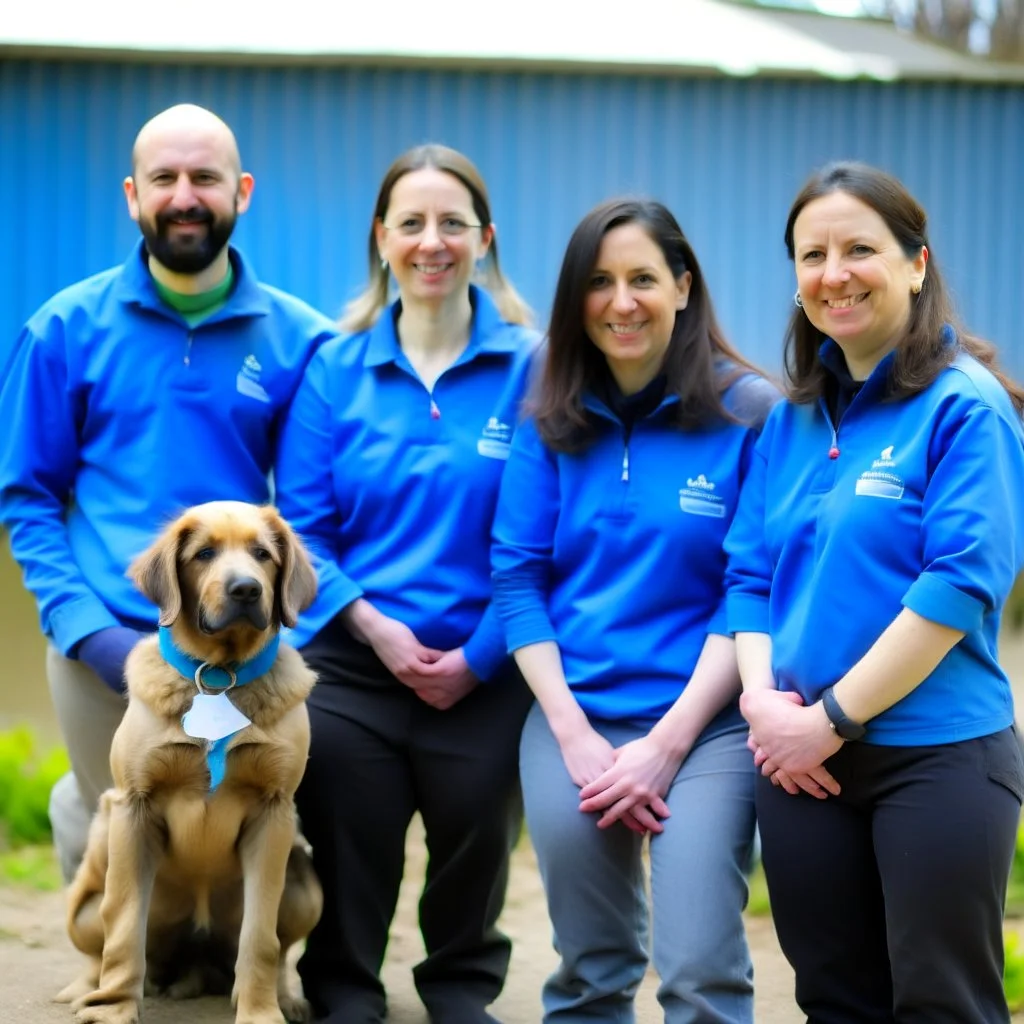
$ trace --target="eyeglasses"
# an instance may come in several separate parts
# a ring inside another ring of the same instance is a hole
[[[463,235],[470,229],[484,227],[478,223],[468,223],[457,217],[448,216],[439,220],[437,224],[438,234],[444,237],[458,237]],[[424,217],[410,216],[395,225],[384,225],[386,230],[395,231],[405,237],[415,237],[420,235],[425,231],[426,221]]]

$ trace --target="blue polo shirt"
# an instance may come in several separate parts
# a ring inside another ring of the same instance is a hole
[[[489,295],[474,286],[471,336],[465,351],[428,392],[402,351],[395,326],[400,306],[389,307],[370,330],[326,343],[310,363],[282,435],[275,472],[279,506],[317,557],[319,596],[292,632],[292,643],[302,646],[343,608],[361,596],[410,628],[422,644],[444,651],[462,647],[472,670],[487,679],[507,656],[500,622],[491,607],[489,539],[501,476],[508,456],[538,339],[536,333],[503,320]]]

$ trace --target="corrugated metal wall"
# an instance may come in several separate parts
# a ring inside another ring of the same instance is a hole
[[[967,323],[999,343],[1008,366],[1024,377],[1024,89],[943,84],[892,85],[803,81],[652,78],[351,68],[224,67],[9,60],[0,63],[0,360],[28,314],[58,288],[123,259],[138,234],[125,211],[120,189],[134,134],[147,117],[175,101],[194,101],[216,110],[237,130],[245,164],[257,177],[256,197],[235,235],[265,280],[300,295],[332,315],[362,283],[369,212],[382,172],[400,150],[433,139],[458,147],[475,159],[489,184],[504,268],[539,312],[546,311],[565,242],[575,222],[592,204],[616,192],[642,192],[661,198],[676,212],[702,261],[727,330],[745,351],[768,366],[778,367],[780,338],[794,286],[780,240],[788,205],[809,170],[827,159],[853,157],[877,163],[901,175],[931,213],[933,248],[959,296]]]

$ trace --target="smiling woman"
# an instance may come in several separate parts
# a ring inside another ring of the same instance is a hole
[[[601,244],[583,311],[583,323],[589,338],[605,357],[609,370],[624,394],[635,394],[648,384],[659,372],[671,339],[677,312],[686,308],[692,276],[688,269],[675,278],[658,245],[642,227],[635,222],[623,224],[608,231]]]
[[[863,381],[886,353],[896,346],[910,316],[912,297],[921,293],[929,254],[924,243],[905,251],[879,213],[857,197],[843,191],[835,191],[808,202],[793,221],[792,239],[800,300],[805,315],[822,334],[834,338],[843,349],[852,378]]]
[[[653,959],[662,981],[658,996],[666,1021],[711,1019],[743,1024],[753,1018],[751,970],[741,917],[753,831],[751,758],[736,701],[738,678],[732,640],[721,629],[725,537],[761,423],[779,393],[731,348],[718,326],[697,257],[672,214],[657,201],[612,200],[592,210],[574,231],[564,256],[553,307],[546,359],[528,420],[517,430],[498,502],[492,557],[496,601],[511,649],[537,700],[523,731],[520,764],[529,833],[537,853],[561,963],[544,988],[545,1019],[631,1020],[633,996],[647,963],[647,914],[654,907]],[[644,890],[641,848],[650,834],[651,901]]]
[[[924,211],[897,179],[875,168],[847,163],[828,166],[811,178],[790,209],[785,235],[799,289],[786,345],[791,397],[768,420],[726,546],[729,554],[727,622],[735,636],[744,688],[741,704],[761,770],[755,790],[765,869],[779,940],[796,973],[798,1002],[811,1019],[1008,1021],[1002,984],[1001,916],[1024,790],[1024,766],[1007,675],[998,661],[997,640],[1003,606],[1024,560],[1020,510],[1024,505],[1024,392],[998,370],[992,347],[959,327],[929,244]]]
[[[528,312],[498,267],[496,233],[485,186],[472,162],[456,151],[428,144],[401,155],[384,175],[369,229],[369,286],[343,319],[350,336],[324,345],[314,357],[283,433],[276,473],[280,506],[319,554],[320,596],[294,634],[320,681],[310,700],[313,747],[297,800],[326,896],[324,914],[298,966],[316,1014],[331,1020],[381,1022],[387,1009],[380,971],[402,874],[405,834],[414,811],[422,813],[431,860],[419,915],[428,957],[415,970],[416,986],[434,1021],[485,1021],[507,973],[511,943],[495,926],[504,898],[510,849],[519,831],[516,749],[530,696],[506,652],[491,598],[488,543],[497,493],[539,339],[523,326]],[[391,279],[398,296],[388,305]]]

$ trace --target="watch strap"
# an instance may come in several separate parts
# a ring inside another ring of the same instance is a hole
[[[852,720],[844,713],[833,692],[833,688],[829,686],[822,692],[821,699],[825,713],[833,729],[843,740],[854,741],[862,739],[866,732],[865,726]]]

